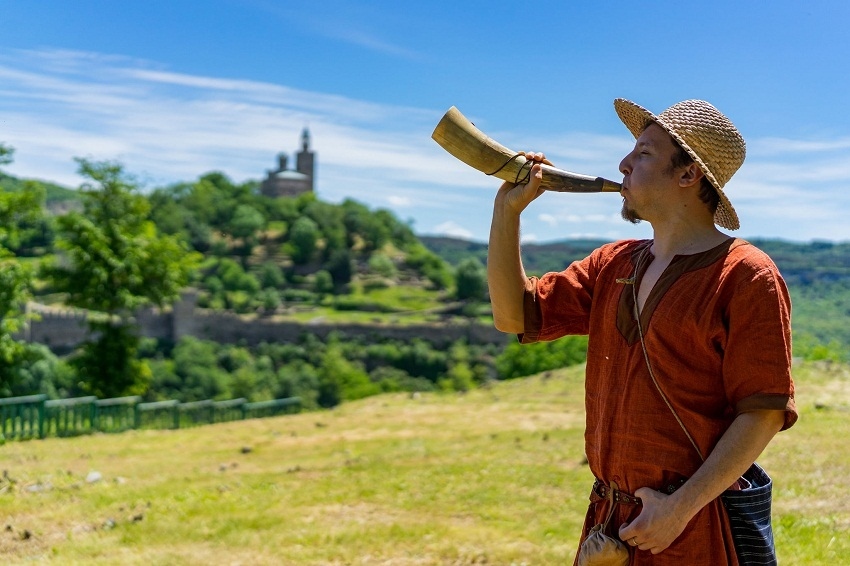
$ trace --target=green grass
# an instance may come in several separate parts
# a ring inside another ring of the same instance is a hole
[[[0,551],[5,563],[98,564],[394,564],[562,564],[571,563],[592,479],[583,458],[583,397],[581,368],[573,368],[458,395],[384,395],[346,404],[332,411],[216,425],[181,431],[135,431],[122,434],[8,443],[1,447],[3,466],[15,484],[0,479]],[[850,492],[844,486],[850,464],[846,441],[850,426],[850,371],[844,366],[806,366],[797,371],[801,421],[790,431],[780,434],[759,460],[775,478],[775,525],[782,565],[841,564],[850,553]],[[103,480],[87,484],[85,476],[96,469]]]

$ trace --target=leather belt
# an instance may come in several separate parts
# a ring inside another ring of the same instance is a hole
[[[613,499],[615,503],[622,503],[632,505],[642,505],[640,498],[634,496],[616,489],[614,490],[597,479],[593,485],[593,490],[597,495],[603,499],[608,499],[612,490],[613,492]]]
[[[618,503],[623,503],[633,505],[642,505],[641,499],[635,496],[616,489],[614,490],[614,501]],[[593,485],[593,490],[597,495],[603,499],[608,499],[611,488],[600,480],[596,479]],[[676,491],[685,481],[684,479],[677,483],[668,485],[658,490],[659,491],[668,495]]]

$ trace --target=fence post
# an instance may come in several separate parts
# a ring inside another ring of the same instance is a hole
[[[45,438],[44,426],[45,422],[45,409],[46,397],[42,398],[38,404],[38,438],[41,439]]]

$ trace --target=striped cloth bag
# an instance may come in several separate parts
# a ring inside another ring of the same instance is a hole
[[[730,520],[733,539],[739,562],[742,566],[758,565],[763,566],[776,566],[777,562],[771,518],[772,488],[772,481],[769,475],[755,462],[742,477],[750,485],[738,491],[727,490],[721,496]]]

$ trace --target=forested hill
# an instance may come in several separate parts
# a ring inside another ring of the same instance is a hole
[[[750,239],[749,241],[770,255],[776,263],[789,285],[808,285],[818,282],[850,281],[850,242],[835,243],[824,241],[801,243],[768,239]],[[566,240],[543,244],[527,243],[522,246],[523,263],[528,273],[535,274],[561,270],[571,262],[585,257],[594,249],[605,242],[601,240]],[[470,256],[478,258],[482,263],[486,261],[487,244],[442,236],[419,236],[424,245],[452,264],[456,264]]]
[[[850,242],[835,243],[823,241],[804,243],[763,239],[749,240],[770,255],[776,263],[788,284],[792,299],[792,322],[795,354],[814,359],[850,360]],[[583,258],[603,241],[567,240],[545,244],[525,244],[521,252],[527,273],[537,275],[551,271],[560,271],[572,261]],[[486,263],[487,244],[444,237],[423,236],[419,238],[425,246],[454,265],[470,255]]]
[[[0,171],[0,188],[5,191],[16,192],[24,190],[28,183],[36,182],[45,190],[45,201],[48,206],[69,201],[79,201],[80,197],[79,192],[48,181],[38,181],[22,179],[12,176]]]

